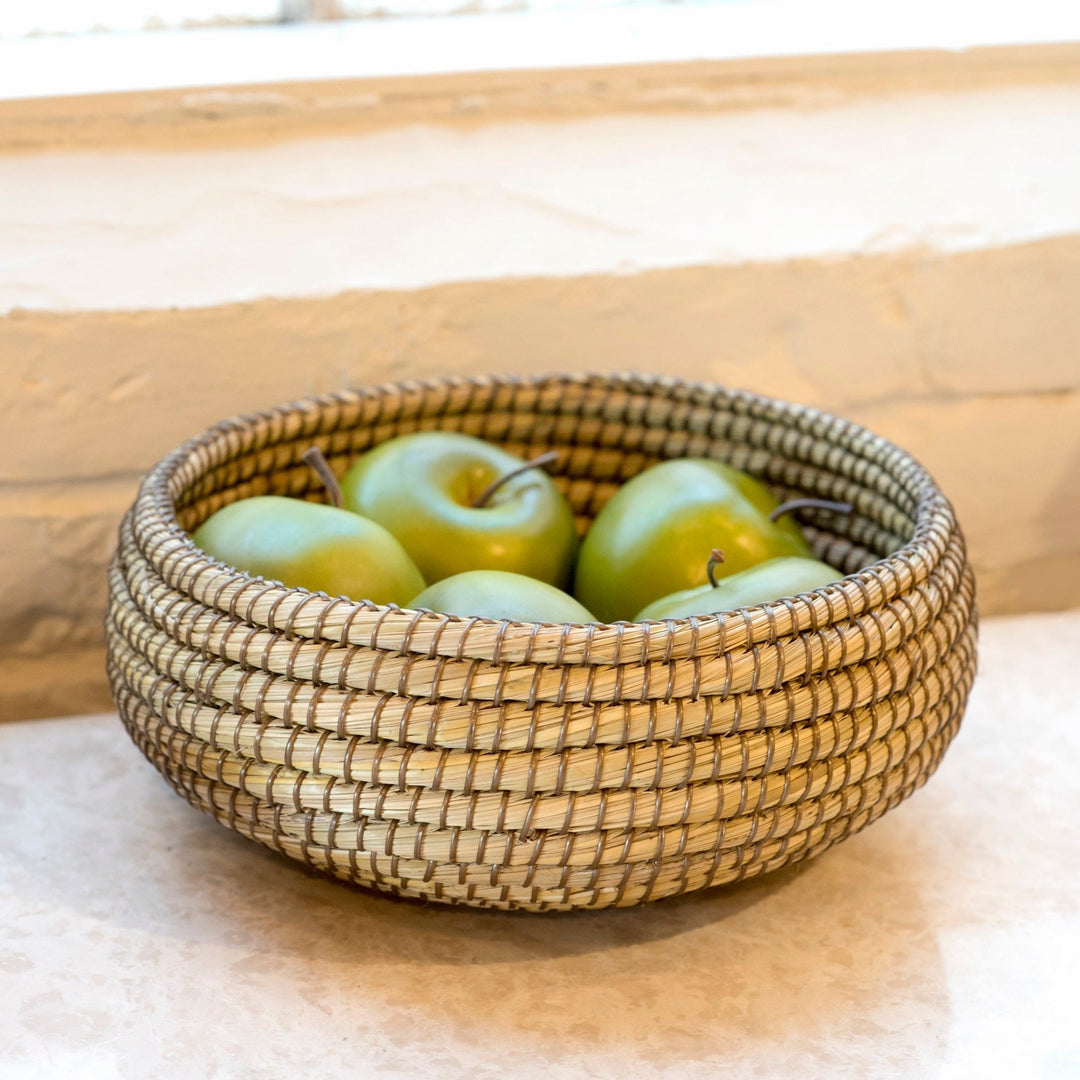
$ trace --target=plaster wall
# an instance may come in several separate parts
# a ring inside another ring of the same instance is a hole
[[[0,156],[0,717],[54,714],[106,706],[100,641],[105,565],[118,521],[146,468],[183,438],[228,415],[343,385],[450,372],[637,369],[710,379],[817,405],[862,422],[904,446],[928,465],[957,505],[976,564],[983,612],[1080,605],[1080,149],[1080,88],[1067,84],[833,99],[803,107],[431,125],[233,146],[79,149]]]

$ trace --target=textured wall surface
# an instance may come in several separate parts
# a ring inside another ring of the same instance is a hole
[[[1079,85],[886,95],[787,108],[584,117],[561,121],[401,127],[359,135],[153,152],[139,149],[0,155],[0,310],[142,310],[275,297],[322,297],[349,289],[413,289],[450,281],[631,272],[659,268],[836,258],[923,250],[949,254],[1080,232]]]
[[[134,495],[139,474],[176,443],[225,416],[345,385],[454,372],[637,369],[713,380],[814,404],[864,423],[907,448],[928,465],[958,507],[977,569],[983,611],[1015,611],[1080,604],[1080,304],[1079,239],[949,256],[877,256],[822,265],[809,261],[751,267],[679,269],[630,276],[451,284],[410,292],[351,293],[324,300],[270,301],[205,309],[137,313],[23,314],[0,323],[0,368],[16,375],[2,387],[5,481],[0,487],[0,514],[5,540],[0,552],[0,670],[8,715],[61,712],[72,699],[103,704],[99,650],[105,564],[117,520]],[[959,300],[976,289],[984,301]]]
[[[100,644],[105,561],[141,473],[178,442],[223,417],[340,386],[443,373],[637,369],[716,381],[817,405],[865,423],[923,459],[953,499],[969,537],[984,612],[1080,605],[1080,220],[1076,89],[1061,87],[885,97],[818,108],[507,125],[470,133],[414,128],[365,136],[219,150],[0,154],[0,717],[86,711],[106,704]]]

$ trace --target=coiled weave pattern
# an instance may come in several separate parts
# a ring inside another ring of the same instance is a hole
[[[345,879],[404,895],[504,909],[557,910],[632,904],[744,879],[814,855],[870,823],[928,779],[959,727],[975,668],[974,584],[952,508],[926,472],[903,451],[858,426],[806,407],[666,377],[576,376],[450,379],[348,391],[221,423],[169,455],[148,474],[124,523],[110,573],[109,672],[120,713],[133,740],[179,794],[229,827],[279,852]],[[506,623],[411,612],[291,589],[236,573],[196,550],[187,533],[223,504],[261,493],[320,498],[301,453],[317,444],[340,474],[367,448],[401,433],[432,428],[465,431],[526,457],[555,448],[557,478],[584,528],[619,484],[660,459],[713,456],[761,477],[781,496],[811,495],[853,503],[850,517],[805,510],[801,520],[819,555],[849,575],[835,586],[736,613],[667,622],[576,626]]]

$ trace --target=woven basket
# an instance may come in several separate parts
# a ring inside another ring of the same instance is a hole
[[[931,775],[958,729],[975,668],[974,585],[954,511],[928,475],[908,454],[862,428],[806,407],[676,379],[618,375],[450,379],[344,392],[221,423],[168,456],[148,474],[124,523],[110,576],[109,671],[121,716],[135,743],[182,796],[240,834],[338,877],[403,895],[503,909],[550,910],[630,905],[746,878],[810,857],[859,830],[908,796]],[[807,494],[854,503],[849,519],[807,510],[801,519],[818,555],[849,574],[833,587],[735,613],[668,622],[573,626],[497,622],[403,611],[292,589],[234,572],[196,550],[187,534],[222,504],[265,493],[322,498],[300,454],[315,443],[340,474],[366,448],[402,433],[431,428],[466,431],[527,457],[551,447],[561,452],[556,474],[584,528],[620,483],[662,458],[713,456],[763,478],[782,497]]]

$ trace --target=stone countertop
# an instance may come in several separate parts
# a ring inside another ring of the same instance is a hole
[[[808,864],[748,883],[629,910],[542,916],[476,912],[398,901],[319,877],[224,830],[177,798],[129,742],[114,714],[0,724],[0,1075],[6,1079],[299,1077],[584,1078],[862,1078],[1074,1077],[1080,1075],[1076,974],[1080,967],[1080,700],[1070,682],[1080,655],[1080,612],[988,620],[982,627],[980,672],[962,731],[928,786],[870,828]]]

